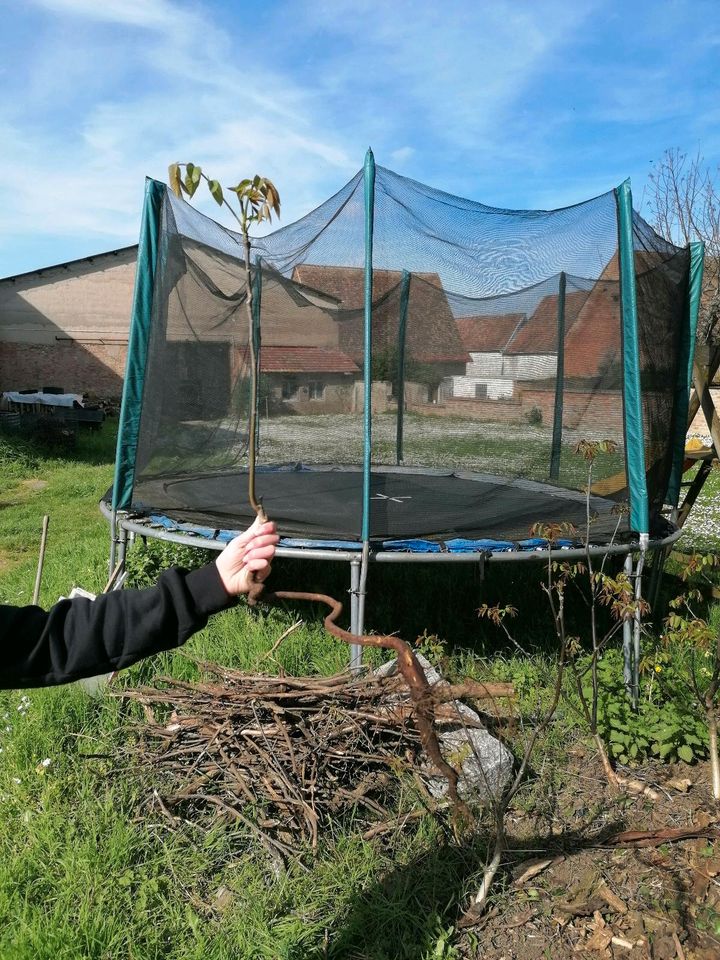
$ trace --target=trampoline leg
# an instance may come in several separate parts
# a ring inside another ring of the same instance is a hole
[[[635,575],[635,599],[638,604],[635,614],[633,628],[633,690],[632,705],[637,710],[639,699],[639,667],[641,655],[641,612],[639,606],[639,602],[642,597],[642,575],[645,558],[645,551],[641,550],[638,560]]]
[[[127,549],[128,537],[127,531],[120,525],[118,533],[118,543],[117,562],[122,564],[124,570]]]
[[[350,629],[353,634],[358,634],[362,631],[359,624],[360,618],[360,596],[359,592],[360,582],[360,559],[351,560],[350,569],[351,578],[350,591],[350,618],[351,620]],[[362,646],[359,644],[352,644],[350,654],[350,670],[355,671],[360,669],[362,665]]]
[[[623,657],[624,661],[623,676],[624,683],[627,695],[631,700],[633,695],[633,657],[632,626],[630,621],[625,619],[623,623]],[[632,554],[628,552],[624,564],[624,571],[627,577],[631,580],[633,569],[633,563]]]
[[[109,563],[108,576],[111,576],[115,568],[116,562],[116,548],[118,532],[117,512],[113,510],[110,525],[110,546]]]

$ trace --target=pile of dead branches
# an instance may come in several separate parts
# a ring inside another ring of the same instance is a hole
[[[243,823],[275,857],[294,857],[303,843],[316,847],[321,828],[349,813],[366,823],[366,835],[374,835],[397,823],[393,810],[401,782],[412,786],[423,802],[418,809],[436,809],[423,781],[433,774],[413,724],[413,709],[403,677],[354,676],[346,673],[330,677],[279,677],[245,673],[201,662],[202,671],[217,678],[212,682],[188,682],[161,677],[157,687],[128,689],[116,695],[141,703],[147,719],[133,748],[132,762],[153,772],[152,800],[174,824],[186,819],[196,823],[209,812]],[[438,702],[433,709],[436,727],[458,725],[457,706],[451,702]],[[474,696],[507,695],[506,691],[472,684]],[[453,688],[446,685],[441,700],[447,701]]]

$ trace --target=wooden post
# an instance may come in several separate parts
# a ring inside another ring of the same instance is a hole
[[[714,403],[711,392],[712,375],[711,370],[711,364],[717,359],[720,352],[716,347],[711,357],[708,345],[697,346],[693,368],[693,384],[698,402],[698,406],[702,409],[716,453],[720,450],[720,417]]]

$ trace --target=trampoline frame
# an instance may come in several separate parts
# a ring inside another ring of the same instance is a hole
[[[625,556],[624,571],[635,584],[635,596],[639,599],[642,594],[642,580],[646,553],[653,552],[656,558],[651,569],[648,592],[648,598],[657,598],[665,561],[671,547],[682,536],[682,529],[676,528],[664,538],[626,543],[526,550],[480,551],[472,553],[419,553],[372,550],[365,542],[359,551],[278,546],[276,556],[280,558],[349,563],[350,569],[350,633],[364,634],[368,568],[370,563],[409,563],[474,564],[483,580],[487,563],[509,563],[548,562],[554,559],[581,560],[589,557]],[[147,517],[133,513],[115,512],[102,500],[99,508],[111,526],[113,570],[124,571],[129,542],[136,537],[156,539],[192,548],[222,551],[227,544],[218,539],[164,528]],[[633,704],[637,703],[639,692],[640,634],[641,622],[639,610],[633,623],[626,621],[623,626],[624,683]],[[352,644],[350,653],[349,668],[355,671],[362,667],[362,645]]]

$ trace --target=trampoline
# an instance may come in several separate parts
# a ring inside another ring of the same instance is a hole
[[[503,210],[445,193],[376,166],[370,150],[361,171],[333,196],[297,222],[251,240],[252,331],[246,323],[246,283],[241,239],[150,179],[146,184],[114,482],[101,507],[111,523],[111,568],[123,562],[129,534],[218,548],[254,517],[246,496],[249,409],[257,411],[257,491],[282,536],[279,555],[350,563],[351,631],[362,634],[369,562],[493,563],[538,560],[553,555],[626,554],[626,570],[640,574],[647,549],[665,549],[679,535],[672,522],[679,499],[703,258],[702,244],[679,248],[657,234],[633,209],[629,183],[572,207],[543,211]],[[589,469],[576,450],[581,441],[611,440]],[[544,524],[564,529],[551,543],[536,535]],[[252,353],[256,353],[258,397],[250,396]]]
[[[509,480],[475,473],[398,467],[378,467],[371,473],[369,538],[380,548],[390,540],[426,540],[441,543],[457,538],[527,543],[532,526],[540,517],[545,524],[570,523],[580,531],[586,523],[586,497],[582,493],[522,479]],[[258,471],[256,483],[265,508],[286,537],[361,543],[363,475],[361,468],[338,465],[313,466],[290,464]],[[137,504],[144,513],[162,514],[203,527],[234,529],[250,524],[255,516],[245,497],[248,474],[238,471],[162,479],[143,484],[147,505]],[[618,527],[617,504],[608,498],[591,495],[592,537],[602,543],[611,540]]]

